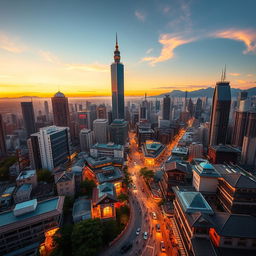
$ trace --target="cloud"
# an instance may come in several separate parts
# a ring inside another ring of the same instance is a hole
[[[55,64],[60,64],[60,62],[59,58],[50,52],[49,51],[39,50],[38,53],[41,58],[45,61]]]
[[[214,36],[216,37],[230,39],[234,40],[241,41],[245,44],[246,48],[247,49],[242,52],[245,54],[246,54],[250,52],[256,53],[256,31],[252,29],[243,29],[245,30],[239,29],[228,29],[230,30],[225,30],[216,32]]]
[[[229,73],[230,76],[240,76],[242,74],[238,73]]]
[[[250,73],[246,75],[248,76],[246,77],[251,77],[255,75]]]
[[[20,53],[24,51],[25,49],[25,47],[20,45],[17,45],[17,44],[14,40],[10,38],[5,34],[1,33],[3,34],[0,34],[0,49],[13,53]]]
[[[176,35],[168,34],[163,34],[160,36],[159,43],[163,45],[160,55],[157,57],[145,57],[141,60],[144,61],[149,62],[149,64],[153,66],[157,63],[166,61],[174,57],[174,49],[181,45],[186,44],[195,40],[196,39],[190,38],[192,39],[185,39],[180,36]]]
[[[162,9],[162,10],[164,14],[170,13],[169,12],[171,8],[168,6],[167,6]]]
[[[237,81],[237,83],[242,84],[248,83],[247,82],[247,81],[239,79],[235,81]]]
[[[150,54],[153,50],[153,48],[151,48],[147,50],[146,53],[146,54]]]
[[[172,86],[163,86],[152,88],[153,89],[181,89],[196,88],[208,88],[212,86],[208,85],[174,85]]]
[[[107,72],[109,71],[109,66],[107,65],[100,64],[96,63],[92,63],[94,64],[66,64],[66,69],[69,70],[73,70],[90,71]]]
[[[140,11],[136,10],[135,13],[134,13],[138,20],[142,21],[143,23],[146,19],[146,17],[145,13],[144,13]]]

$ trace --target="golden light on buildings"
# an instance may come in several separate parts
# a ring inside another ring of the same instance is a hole
[[[112,217],[113,213],[112,208],[113,207],[108,206],[104,207],[103,212],[103,217]]]
[[[39,250],[40,256],[49,256],[54,248],[54,236],[59,229],[60,228],[54,228],[45,232],[45,242],[40,245]]]

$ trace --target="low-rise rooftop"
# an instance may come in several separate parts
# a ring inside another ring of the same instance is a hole
[[[30,178],[34,176],[35,174],[36,176],[36,170],[28,170],[24,171],[20,172],[20,173],[16,180],[18,181],[21,180]]]

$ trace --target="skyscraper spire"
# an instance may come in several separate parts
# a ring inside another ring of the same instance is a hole
[[[118,43],[117,32],[116,34],[116,42],[114,54],[114,61],[117,63],[121,62],[120,61],[120,53]]]

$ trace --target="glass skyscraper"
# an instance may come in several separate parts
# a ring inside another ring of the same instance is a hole
[[[113,120],[116,119],[124,119],[124,66],[120,61],[120,50],[119,52],[117,37],[116,39],[116,44],[114,54],[114,63],[111,64],[111,72],[112,92],[112,114]]]

